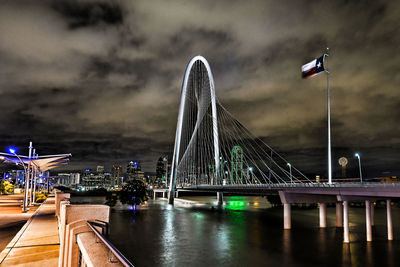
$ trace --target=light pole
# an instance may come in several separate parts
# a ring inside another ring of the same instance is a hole
[[[167,156],[163,158],[164,164],[165,162],[165,178],[166,188],[168,188],[168,156]]]
[[[35,172],[34,170],[33,186],[33,202],[35,205],[36,201],[35,203],[36,195],[36,191],[37,177],[39,174],[39,170],[38,166],[35,166],[34,168]],[[36,159],[38,159],[39,155],[37,154],[33,157]]]
[[[27,192],[26,188],[27,186],[27,170],[25,164],[19,156],[19,155],[16,154],[16,149],[14,148],[8,148],[9,152],[18,158],[20,162],[24,169],[24,173],[25,189],[24,196],[23,207],[22,212],[26,212],[27,210],[26,206]]]
[[[290,163],[287,163],[288,168],[289,166],[290,175],[290,179],[291,183],[293,183],[292,174],[292,168],[290,167],[292,167]]]
[[[254,183],[253,172],[253,168],[254,167],[250,166],[248,167],[248,171],[249,171],[251,175],[251,179],[252,183]]]
[[[359,158],[358,159],[359,166],[360,180],[361,184],[363,181],[362,177],[361,162],[360,155],[359,153],[355,153],[355,157]]]

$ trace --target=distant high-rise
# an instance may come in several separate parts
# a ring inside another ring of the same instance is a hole
[[[113,165],[111,175],[111,184],[112,186],[116,186],[120,187],[122,183],[121,180],[122,170],[122,166]]]
[[[127,166],[127,181],[132,180],[141,180],[144,182],[146,182],[145,175],[144,177],[144,172],[142,171],[141,170],[140,162],[136,161],[130,161]]]
[[[76,185],[80,184],[80,173],[71,173],[70,176],[70,183]]]
[[[97,166],[97,172],[99,173],[103,173],[104,171],[104,166],[99,166],[101,165]]]
[[[104,186],[108,187],[113,185],[111,184],[113,183],[111,173],[107,172],[105,172],[104,175]]]
[[[164,160],[163,157],[160,157],[157,162],[156,169],[156,179],[154,183],[155,185],[159,185],[162,184],[163,181],[165,181],[165,177],[166,173],[165,169],[166,165]]]
[[[88,169],[86,169],[81,178],[82,182],[82,186],[83,184],[86,188],[87,189],[100,188],[105,186],[105,177],[104,172],[92,172]]]

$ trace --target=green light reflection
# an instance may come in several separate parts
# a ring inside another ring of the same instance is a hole
[[[234,201],[230,201],[226,202],[229,204],[226,207],[226,209],[231,210],[245,210],[246,206],[246,202],[244,201],[236,200]]]

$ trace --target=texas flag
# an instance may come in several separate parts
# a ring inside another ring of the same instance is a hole
[[[325,70],[324,67],[323,62],[324,56],[322,56],[306,64],[301,67],[302,73],[302,78],[310,78],[324,71]]]

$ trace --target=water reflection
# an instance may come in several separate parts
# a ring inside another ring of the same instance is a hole
[[[353,266],[352,261],[351,253],[351,249],[350,244],[346,243],[343,243],[342,250],[342,266]]]
[[[162,245],[161,251],[161,255],[160,255],[164,262],[173,263],[175,257],[174,257],[176,253],[174,244],[176,243],[176,239],[177,233],[175,233],[174,221],[175,217],[174,210],[173,212],[172,207],[168,206],[164,213],[163,228],[161,232],[162,234],[161,240],[162,239],[161,245]]]
[[[390,260],[393,254],[393,241],[388,241],[387,257],[387,259],[389,259],[388,263],[388,267],[393,267],[394,265],[392,260]]]
[[[283,255],[283,266],[289,266],[289,264],[291,256],[290,257],[291,251],[291,230],[283,230],[283,237],[282,242],[283,246],[282,253],[283,251],[282,257]]]
[[[367,242],[366,245],[366,249],[365,253],[366,257],[366,266],[374,266],[373,263],[373,253],[372,244],[371,242]]]
[[[113,209],[111,216],[111,242],[137,266],[208,266],[325,266],[396,266],[399,259],[400,241],[386,241],[385,209],[375,208],[375,220],[374,241],[368,244],[365,240],[365,222],[364,209],[352,207],[350,211],[351,232],[351,244],[343,244],[343,228],[335,228],[335,208],[328,208],[328,226],[325,230],[318,227],[318,209],[294,209],[292,215],[293,225],[292,230],[282,230],[282,207],[272,208],[265,198],[257,197],[225,198],[226,205],[221,208],[212,207],[215,197],[192,197],[191,200],[199,201],[203,204],[177,203],[173,208],[164,200],[150,201],[135,213],[122,209]],[[393,222],[399,222],[400,209],[393,207]],[[394,223],[396,233],[400,230],[399,224]]]

